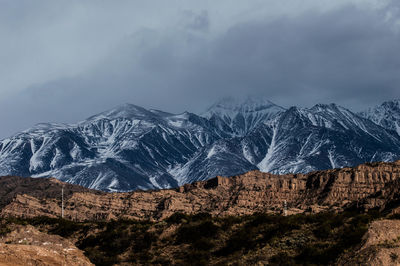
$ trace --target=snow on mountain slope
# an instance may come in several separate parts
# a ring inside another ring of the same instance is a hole
[[[317,105],[310,109],[293,107],[280,115],[275,119],[272,125],[273,130],[271,143],[265,156],[257,165],[260,170],[275,173],[306,172],[314,170],[349,166],[368,161],[394,160],[400,157],[400,138],[388,131],[366,119],[360,117],[346,109],[333,104],[331,105]]]
[[[253,170],[258,168],[252,164],[241,155],[240,148],[240,141],[237,139],[233,139],[229,141],[221,139],[210,145],[201,149],[193,158],[183,165],[169,172],[177,178],[179,185],[207,179],[213,176],[231,176]]]
[[[125,105],[92,117],[75,125],[54,126],[50,125],[44,131],[42,126],[36,127],[2,141],[0,145],[0,175],[6,175],[11,174],[27,176],[54,176],[62,180],[92,188],[115,191],[121,191],[137,189],[160,188],[172,187],[177,185],[176,180],[168,173],[166,169],[175,165],[185,163],[199,148],[214,142],[216,138],[215,134],[204,128],[202,124],[208,124],[205,119],[187,113],[180,115],[152,112],[140,107],[132,105]]]
[[[45,177],[54,176],[64,181],[107,191],[126,191],[138,189],[153,189],[173,187],[186,183],[209,178],[219,175],[229,176],[255,169],[276,173],[300,172],[354,165],[368,161],[388,161],[400,158],[400,136],[391,130],[378,125],[377,121],[386,121],[383,126],[396,119],[396,103],[375,113],[374,122],[337,105],[317,105],[311,108],[282,108],[264,99],[248,98],[244,100],[224,100],[214,104],[202,117],[192,113],[172,114],[157,110],[149,110],[129,103],[91,117],[76,124],[40,124],[0,142],[0,175],[13,175]]]
[[[217,128],[226,133],[231,134],[231,136],[244,136],[250,132],[262,123],[272,118],[279,113],[285,111],[285,109],[275,104],[264,98],[253,98],[249,97],[243,100],[231,98],[227,98],[220,101],[211,106],[202,116],[207,118],[214,123]]]
[[[380,105],[370,108],[367,110],[360,113],[360,115],[370,120],[383,127],[397,132],[400,137],[400,100],[389,101],[385,102]]]

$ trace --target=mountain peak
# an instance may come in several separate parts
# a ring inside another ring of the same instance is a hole
[[[381,106],[388,108],[390,108],[400,110],[400,99],[394,99],[396,100],[387,101],[381,104]]]
[[[243,98],[227,97],[221,99],[212,105],[209,109],[218,108],[222,108],[239,111],[240,110],[246,109],[250,111],[257,108],[261,107],[278,106],[265,97],[249,97],[251,96]]]
[[[309,110],[313,111],[314,112],[327,111],[331,111],[338,112],[336,111],[343,107],[341,107],[338,105],[334,103],[329,103],[331,104],[317,104],[310,108]]]
[[[396,131],[400,137],[400,99],[396,99],[388,101],[359,113],[362,116],[372,121],[377,124],[389,129]]]
[[[153,112],[150,111],[142,107],[132,104],[128,103],[125,103],[107,111],[98,114],[88,118],[87,120],[90,121],[102,119],[109,119],[111,120],[120,118],[127,119],[142,119],[146,117],[150,117],[157,116],[157,113]]]
[[[323,103],[319,103],[319,104],[314,105],[314,107],[325,108],[330,108],[335,107],[338,105],[334,103],[327,104]]]
[[[231,97],[229,98],[224,98],[212,105],[202,116],[213,121],[223,132],[231,132],[232,136],[244,136],[258,126],[270,120],[278,114],[285,111],[285,109],[275,104],[263,97],[254,98],[256,97],[236,98]]]
[[[217,115],[231,117],[229,118],[234,118],[237,114],[241,113],[243,114],[248,113],[261,112],[266,111],[276,113],[280,111],[284,111],[285,109],[275,104],[269,100],[264,97],[251,97],[241,98],[227,97],[222,99],[218,101],[209,108],[203,116],[210,117],[215,114]]]
[[[384,111],[389,112],[396,111],[400,111],[400,99],[396,99],[392,100],[386,101],[380,104],[373,107],[368,108],[368,109],[361,112],[361,114],[366,114],[374,112],[380,112]]]

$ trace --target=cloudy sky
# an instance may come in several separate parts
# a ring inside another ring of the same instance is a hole
[[[261,95],[282,106],[311,106],[317,103],[337,103],[353,110],[358,111],[386,100],[400,97],[400,0],[249,0],[243,1],[221,0],[118,1],[112,0],[59,0],[0,0],[0,139],[40,122],[76,122],[96,113],[127,102],[150,108],[154,108],[177,113],[184,111],[201,112],[217,99],[228,96]]]

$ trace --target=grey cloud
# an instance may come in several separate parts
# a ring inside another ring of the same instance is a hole
[[[209,15],[207,10],[203,10],[198,14],[197,14],[191,10],[186,10],[182,12],[183,19],[182,17],[183,22],[182,23],[189,29],[197,31],[208,31],[210,26]]]
[[[166,30],[145,28],[125,37],[109,55],[94,67],[74,76],[32,86],[0,103],[0,121],[8,121],[9,127],[0,134],[9,134],[25,125],[30,125],[36,122],[45,121],[74,122],[106,109],[125,102],[129,102],[151,108],[157,108],[173,112],[191,111],[200,112],[218,98],[233,95],[262,95],[283,106],[299,105],[308,106],[318,103],[336,102],[356,111],[391,98],[399,98],[400,76],[399,32],[395,25],[396,15],[388,19],[389,8],[376,10],[348,5],[324,12],[312,10],[294,16],[280,17],[276,19],[249,19],[245,22],[233,23],[225,32],[215,35],[210,33],[215,19],[206,11],[185,11],[183,26]]]

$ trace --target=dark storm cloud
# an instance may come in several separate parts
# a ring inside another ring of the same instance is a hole
[[[34,122],[45,121],[74,122],[95,113],[125,102],[129,102],[151,108],[158,108],[174,112],[180,112],[186,110],[199,112],[218,98],[231,95],[262,95],[283,106],[299,105],[308,106],[321,102],[336,102],[352,109],[358,110],[391,98],[399,98],[400,80],[400,41],[397,4],[391,2],[386,8],[374,9],[348,5],[326,11],[309,10],[295,15],[275,18],[248,19],[244,22],[235,23],[222,32],[211,33],[214,21],[207,10],[197,12],[188,10],[182,11],[178,26],[163,30],[143,28],[124,38],[109,55],[94,67],[72,77],[59,79],[30,87],[3,102],[0,108],[0,121],[7,121],[11,129]],[[7,134],[13,131],[3,130]]]

